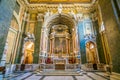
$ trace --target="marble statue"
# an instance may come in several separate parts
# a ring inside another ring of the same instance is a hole
[[[72,9],[71,12],[68,13],[72,16],[73,16],[73,17],[76,21],[77,19],[75,14]]]
[[[45,14],[44,19],[47,19],[50,15],[50,11],[48,9],[47,12]]]
[[[61,14],[62,12],[62,4],[59,4],[58,9],[58,13]]]

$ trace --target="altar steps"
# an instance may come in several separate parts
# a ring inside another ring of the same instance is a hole
[[[73,75],[80,76],[81,74],[79,72],[75,71],[68,71],[60,70],[56,70],[54,71],[48,71],[38,72],[37,75],[41,75],[50,76],[62,76],[60,75],[65,76],[69,76]]]

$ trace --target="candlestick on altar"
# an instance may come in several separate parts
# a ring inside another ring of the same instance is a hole
[[[63,47],[62,49],[62,55],[63,53]]]

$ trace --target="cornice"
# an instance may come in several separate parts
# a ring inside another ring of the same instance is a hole
[[[63,7],[63,11],[70,12],[68,11],[72,10],[78,13],[79,12],[83,12],[84,13],[93,11],[95,8],[95,4],[97,0],[92,0],[92,2],[90,3],[68,3],[70,4],[63,3],[62,5]],[[28,10],[36,11],[40,12],[38,11],[45,12],[48,10],[55,12],[57,12],[57,11],[59,4],[55,3],[57,4],[42,3],[36,4],[31,4],[26,0],[18,0],[21,1],[23,4],[24,2],[24,6],[25,4]]]
[[[30,4],[43,3],[92,3],[94,1],[92,0],[27,0]]]

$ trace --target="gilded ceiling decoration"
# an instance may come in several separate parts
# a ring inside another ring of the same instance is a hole
[[[59,12],[58,11],[58,6],[61,4],[62,6],[62,11],[65,13],[69,13],[73,11],[74,13],[83,12],[81,13],[86,13],[94,11],[96,5],[94,4],[98,1],[96,0],[17,0],[24,4],[27,8],[27,10],[31,13],[35,13],[39,12],[44,13],[48,11],[48,10],[53,13]],[[66,3],[69,2],[71,3]],[[62,3],[60,2],[64,2]]]
[[[89,3],[93,1],[91,0],[28,0],[29,3],[71,3],[75,2],[80,3]]]

